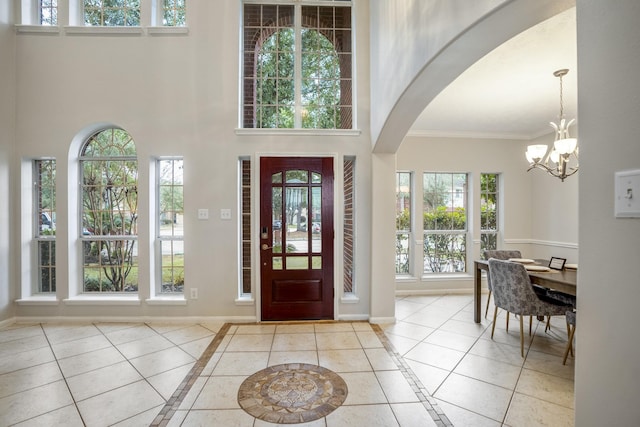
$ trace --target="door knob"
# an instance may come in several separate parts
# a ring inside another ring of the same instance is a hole
[[[261,247],[262,250],[267,250],[273,248],[272,246],[268,246],[267,244],[262,244]]]

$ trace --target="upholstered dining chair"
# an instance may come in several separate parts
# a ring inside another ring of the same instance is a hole
[[[566,349],[564,354],[563,361],[563,365],[565,365],[569,353],[570,351],[573,357],[573,341],[576,325],[576,310],[567,310],[566,313],[566,317],[568,337],[568,341]]]
[[[522,258],[521,252],[518,250],[484,250],[483,255],[484,259],[487,260],[491,258],[502,260],[507,260],[511,258]],[[485,318],[487,317],[489,305],[492,293],[491,280],[490,275],[487,275],[487,279],[488,295],[486,307],[485,312]]]
[[[523,316],[548,316],[561,315],[565,316],[567,311],[571,307],[564,305],[557,305],[540,299],[534,291],[525,267],[519,263],[512,262],[490,258],[488,261],[493,290],[494,302],[495,306],[491,337],[493,340],[498,309],[503,309],[509,313],[519,314],[520,332],[521,356],[524,357],[524,345]]]

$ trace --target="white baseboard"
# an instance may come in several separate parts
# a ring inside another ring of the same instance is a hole
[[[10,324],[17,323],[21,324],[28,323],[107,323],[166,323],[170,324],[199,323],[256,323],[258,319],[254,316],[193,316],[177,317],[155,316],[129,316],[125,317],[113,316],[104,316],[100,317],[88,316],[25,316],[21,317],[14,317]]]
[[[374,324],[391,324],[396,323],[396,318],[394,317],[370,317],[369,319],[369,323]]]

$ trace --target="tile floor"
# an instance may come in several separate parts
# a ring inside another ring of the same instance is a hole
[[[472,296],[446,295],[402,297],[396,300],[397,324],[376,326],[365,323],[317,323],[248,325],[212,324],[99,323],[93,324],[16,324],[0,330],[0,425],[30,426],[90,426],[209,425],[265,427],[273,425],[253,418],[240,409],[236,399],[238,388],[247,376],[270,365],[294,362],[319,364],[338,373],[346,382],[350,393],[342,406],[324,418],[304,425],[309,427],[406,426],[573,426],[573,358],[563,367],[561,358],[566,344],[566,327],[562,318],[554,318],[551,332],[545,333],[543,325],[534,320],[534,334],[526,339],[525,359],[519,356],[518,320],[512,319],[508,335],[503,315],[498,319],[495,340],[490,340],[491,322],[472,323]]]

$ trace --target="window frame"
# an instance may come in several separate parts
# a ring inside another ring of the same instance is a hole
[[[403,278],[412,277],[414,270],[414,266],[412,246],[415,231],[414,216],[413,210],[415,205],[414,201],[415,187],[414,182],[415,174],[411,171],[396,171],[396,208],[395,206],[396,215],[395,236],[396,234],[395,249],[395,272],[396,278]],[[399,207],[400,209],[399,193],[407,193],[400,191],[402,185],[400,181],[401,175],[408,176],[408,202],[409,204],[408,209],[402,210],[408,212],[408,227],[403,229],[398,229]],[[400,239],[402,235],[406,235],[406,239],[407,243],[405,256],[406,258],[406,271],[399,271],[400,256],[404,255],[399,252],[400,244]]]
[[[34,285],[32,294],[45,295],[56,295],[56,239],[55,228],[56,196],[56,172],[57,164],[55,158],[38,158],[33,160],[32,164],[33,180],[33,214],[32,218],[33,226],[33,257],[32,262],[34,266],[34,271],[38,273],[34,278]],[[52,164],[52,173],[50,186],[52,206],[46,212],[42,207],[42,182],[40,170],[40,165],[44,162],[48,162]],[[48,229],[54,232],[50,234],[43,234],[43,223],[42,219],[44,214],[48,214],[50,223]],[[49,279],[49,290],[45,292],[42,280],[45,271],[48,271]],[[48,245],[48,251],[51,263],[46,264],[42,261],[41,256]]]
[[[500,191],[502,179],[502,174],[498,173],[480,173],[480,201],[479,205],[480,227],[480,253],[482,253],[486,250],[496,250],[499,248],[500,236],[500,223],[502,214],[500,200]],[[495,229],[485,229],[483,221],[483,211],[485,196],[487,194],[492,194],[495,201],[495,206],[493,210],[495,217]],[[495,182],[495,192],[484,191],[483,187],[483,177],[488,175],[494,176]],[[495,246],[487,247],[483,238],[483,236],[488,236],[490,235],[496,236],[494,238]]]

